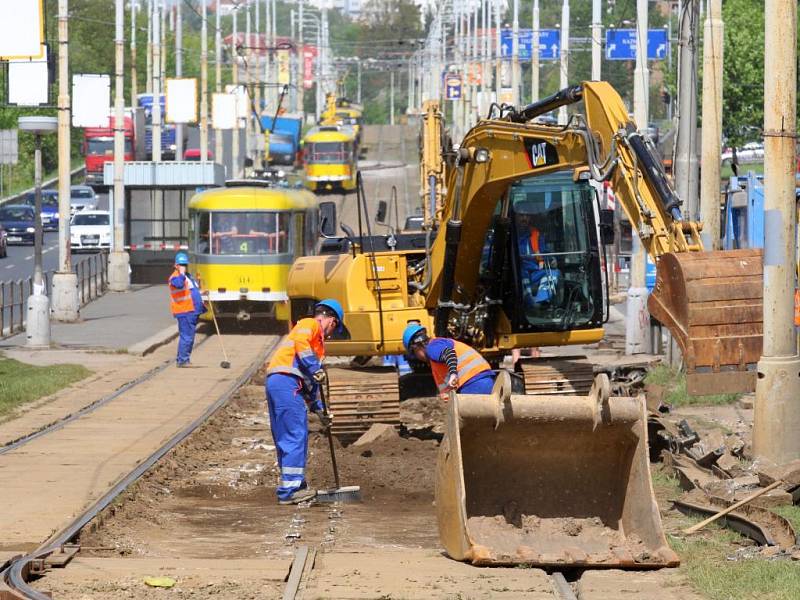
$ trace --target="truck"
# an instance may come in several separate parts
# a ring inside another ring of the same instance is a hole
[[[261,116],[261,124],[265,132],[269,131],[269,164],[292,166],[298,161],[298,156],[303,118],[301,114],[283,114],[275,118],[271,116]]]
[[[175,160],[177,147],[176,126],[165,122],[164,118],[166,110],[165,99],[165,94],[160,94],[161,120],[161,155],[163,160]],[[146,156],[148,160],[152,160],[152,152],[153,148],[152,139],[152,117],[153,97],[152,93],[137,94],[137,105],[144,110],[145,124],[144,142]],[[186,139],[184,139],[184,148],[186,144]]]
[[[85,178],[86,184],[96,188],[103,188],[103,164],[114,160],[114,138],[115,116],[109,116],[106,127],[85,127],[82,149],[85,159]],[[144,126],[144,114],[142,110],[127,108],[124,120],[124,161],[142,160],[144,156],[144,142],[143,138]]]

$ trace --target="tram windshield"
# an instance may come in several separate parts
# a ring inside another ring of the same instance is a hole
[[[313,142],[307,145],[307,154],[306,161],[310,163],[329,163],[333,164],[338,163],[348,162],[352,153],[352,148],[350,142]]]
[[[195,214],[193,247],[198,254],[223,255],[273,255],[290,253],[289,236],[291,215],[286,212],[257,212],[253,213],[239,212],[203,212]]]

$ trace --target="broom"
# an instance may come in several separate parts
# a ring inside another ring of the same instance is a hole
[[[361,497],[360,486],[341,486],[335,452],[332,429],[330,424],[326,428],[335,484],[335,488],[327,490],[318,490],[315,500],[322,503],[332,503],[336,502],[349,503],[361,502]],[[320,397],[324,413],[328,418],[330,423],[330,416],[324,390],[327,383],[327,377],[324,382],[320,385]]]

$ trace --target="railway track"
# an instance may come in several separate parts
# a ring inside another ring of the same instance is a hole
[[[67,545],[79,535],[83,528],[93,520],[120,494],[135,482],[163,457],[190,435],[225,405],[240,387],[250,380],[277,345],[282,337],[274,336],[240,376],[236,379],[198,416],[159,447],[122,478],[109,490],[59,532],[52,536],[32,552],[14,559],[0,572],[0,598],[30,598],[36,600],[45,600],[51,597],[30,586],[28,582],[32,576],[43,573],[46,567],[45,560],[53,554],[63,555],[65,563],[78,550]],[[151,379],[166,369],[173,361],[167,361],[113,392],[81,410],[41,430],[17,440],[0,449],[0,453],[6,453],[61,429],[69,423],[96,410]]]

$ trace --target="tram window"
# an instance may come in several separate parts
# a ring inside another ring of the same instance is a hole
[[[344,162],[348,159],[349,145],[342,142],[314,142],[309,149],[308,156],[308,162],[315,163],[339,163]]]
[[[218,255],[263,255],[286,254],[290,252],[290,214],[283,212],[259,212],[255,213],[235,212],[214,212],[211,216],[210,224],[211,254]],[[202,241],[204,234],[208,229],[208,224],[201,223],[198,227],[198,239]]]
[[[194,215],[193,224],[193,229],[191,232],[192,242],[192,246],[197,253],[202,254],[209,254],[209,228],[210,214],[206,212],[201,212]]]

